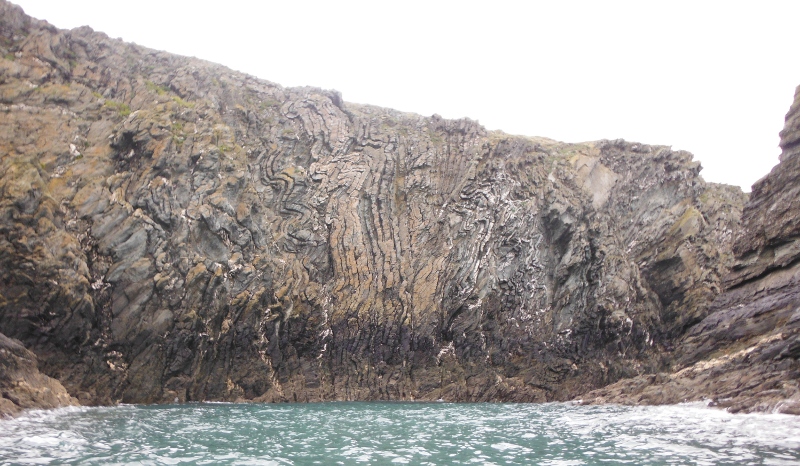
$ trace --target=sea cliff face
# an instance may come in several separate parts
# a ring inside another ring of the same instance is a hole
[[[783,267],[782,228],[772,224],[754,241],[736,236],[746,196],[737,188],[704,182],[690,153],[618,140],[573,144],[488,131],[469,119],[455,121],[348,103],[336,92],[310,88],[287,88],[210,63],[126,44],[85,27],[65,32],[27,16],[17,7],[0,0],[0,287],[0,332],[18,339],[39,357],[41,371],[57,379],[84,404],[137,403],[208,400],[312,401],[316,400],[415,399],[526,401],[566,400],[623,378],[667,370],[675,364],[677,341],[696,341],[700,322],[718,309],[724,276],[755,277]],[[740,259],[732,273],[733,251],[756,264],[745,270]],[[758,212],[747,211],[744,226],[759,224]],[[777,189],[767,183],[754,190],[754,198]]]
[[[623,381],[584,396],[587,402],[667,403],[705,399],[714,404],[735,411],[775,411],[800,414],[800,290],[800,164],[800,87],[798,87],[793,105],[787,115],[785,128],[781,133],[781,161],[768,175],[756,183],[743,212],[741,226],[734,243],[735,263],[723,281],[725,291],[713,301],[710,315],[691,329],[680,342],[676,358],[676,372],[645,376]]]

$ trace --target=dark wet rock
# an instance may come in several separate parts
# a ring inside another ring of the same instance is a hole
[[[119,42],[85,27],[65,32],[25,16],[19,8],[0,1],[0,281],[0,331],[17,338],[38,355],[43,372],[57,379],[84,404],[202,400],[300,401],[370,399],[417,399],[534,401],[565,400],[626,377],[669,370],[676,357],[675,343],[707,316],[733,261],[732,248],[746,196],[737,188],[704,182],[690,153],[618,140],[573,144],[488,131],[469,118],[454,121],[345,102],[337,92],[311,88],[287,88],[210,63]]]

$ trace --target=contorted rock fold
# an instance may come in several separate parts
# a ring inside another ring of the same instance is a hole
[[[176,56],[113,40],[86,27],[64,31],[28,17],[17,7],[0,1],[0,217],[0,331],[18,339],[38,355],[42,371],[58,379],[84,403],[232,400],[294,401],[388,399],[502,400],[530,401],[563,400],[614,381],[669,366],[675,340],[706,316],[732,261],[731,250],[745,197],[738,188],[704,182],[690,153],[618,140],[573,144],[488,131],[470,119],[453,121],[344,102],[338,93],[312,88],[287,88],[196,59]],[[270,59],[267,50],[253,59]]]

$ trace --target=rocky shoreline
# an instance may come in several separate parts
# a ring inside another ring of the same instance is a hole
[[[575,144],[487,131],[474,120],[449,120],[348,103],[336,91],[284,87],[207,62],[127,44],[85,27],[64,31],[25,15],[19,6],[0,0],[0,332],[12,338],[3,339],[2,409],[77,403],[88,405],[201,401],[443,400],[452,401],[558,401],[668,403],[707,398],[734,410],[797,412],[798,388],[798,175],[798,99],[792,107],[782,137],[783,161],[747,195],[735,187],[704,182],[690,153],[619,140]],[[19,397],[22,380],[39,380],[51,395]]]
[[[78,405],[77,400],[71,397],[58,381],[40,373],[38,369],[36,356],[31,352],[25,349],[20,342],[0,334],[0,394],[0,418],[16,415],[27,409],[44,409]]]
[[[782,132],[780,163],[766,176],[756,183],[742,214],[742,225],[733,248],[737,260],[723,282],[725,289],[712,303],[710,315],[689,330],[679,343],[675,372],[652,374],[624,380],[582,396],[586,403],[665,404],[706,399],[715,405],[736,412],[764,411],[800,414],[800,260],[800,121],[800,86]]]

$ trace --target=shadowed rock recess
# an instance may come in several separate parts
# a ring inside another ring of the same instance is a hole
[[[791,308],[761,319],[736,304],[757,295],[766,301],[781,296],[757,284],[760,278],[786,275],[796,250],[797,214],[756,204],[772,196],[797,205],[796,191],[783,192],[783,179],[758,183],[744,219],[747,234],[735,239],[746,197],[738,188],[704,182],[690,153],[618,140],[573,144],[488,131],[469,119],[453,121],[344,102],[338,93],[314,88],[287,88],[198,59],[181,57],[114,40],[85,26],[66,32],[25,16],[20,8],[0,0],[0,330],[38,355],[40,371],[59,380],[82,404],[145,403],[202,400],[314,401],[319,400],[374,400],[531,401],[566,400],[627,377],[658,373],[714,356],[741,335],[713,323],[721,308],[743,322],[742,329],[778,342],[773,326],[785,324]],[[796,344],[775,367],[797,368]],[[790,281],[769,282],[796,303]]]

